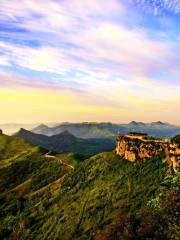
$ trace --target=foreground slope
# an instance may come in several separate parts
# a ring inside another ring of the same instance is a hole
[[[32,148],[31,147],[30,144],[29,144],[22,139],[21,138],[8,136],[6,135],[0,130],[0,160],[6,159],[11,157],[15,157],[17,155],[22,154],[22,153],[27,151]]]
[[[48,194],[51,188],[55,195],[56,188],[58,189],[64,176],[71,171],[82,157],[81,155],[69,154],[62,154],[59,156],[52,156],[47,154],[48,150],[30,145],[20,138],[14,136],[10,137],[3,134],[0,134],[0,184],[0,239],[18,239],[18,231],[16,227],[21,223],[21,219],[23,219],[25,205],[28,204],[28,208],[30,207],[31,199],[39,194]],[[44,198],[48,201],[48,198]]]
[[[24,190],[30,191],[41,187],[47,184],[51,180],[55,180],[65,173],[69,171],[69,167],[61,162],[60,162],[58,157],[52,156],[47,155],[48,150],[40,147],[33,146],[29,144],[20,138],[13,136],[8,136],[1,134],[0,137],[0,157],[1,155],[0,162],[0,196],[6,196],[11,193],[18,192],[18,196],[23,195]],[[76,163],[73,160],[73,154],[69,154],[69,161],[71,161],[73,166]],[[28,187],[28,190],[23,188]]]
[[[167,177],[165,175],[165,166],[162,156],[152,158],[147,161],[139,161],[135,164],[123,160],[112,152],[108,153],[102,153],[95,155],[88,159],[83,159],[82,155],[65,154],[56,156],[56,157],[45,155],[38,149],[30,156],[21,158],[13,162],[11,166],[5,167],[0,173],[1,184],[0,207],[0,219],[1,223],[0,230],[0,239],[37,239],[41,240],[49,239],[78,240],[95,239],[99,240],[105,239],[109,240],[120,239],[179,239],[179,229],[178,225],[179,215],[178,207],[176,198],[177,196],[179,179],[177,174]],[[68,167],[67,165],[73,166],[73,168]],[[57,161],[58,157],[61,161]]]

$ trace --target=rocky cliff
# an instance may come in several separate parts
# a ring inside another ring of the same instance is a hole
[[[179,143],[171,142],[173,143],[165,144],[165,156],[168,168],[168,172],[172,172],[171,171],[172,166],[175,172],[180,172],[180,145]]]
[[[178,143],[156,139],[151,138],[146,135],[143,138],[142,134],[138,136],[138,134],[133,135],[133,134],[129,135],[122,135],[118,136],[116,143],[116,153],[121,156],[126,160],[133,162],[134,162],[138,159],[147,159],[160,154],[164,154],[166,160],[167,166],[167,171],[170,172],[172,167],[175,172],[180,171],[180,144]]]

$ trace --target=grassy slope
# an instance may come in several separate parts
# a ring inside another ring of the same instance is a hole
[[[1,134],[3,135],[0,135],[0,161],[4,159],[9,159],[7,158],[13,157],[13,158],[17,155],[18,155],[24,152],[29,150],[31,147],[30,145],[23,140],[17,137],[12,137],[5,135]]]
[[[15,137],[11,137],[4,135],[0,135],[0,157],[1,155],[0,164],[0,223],[1,221],[0,230],[0,238],[3,239],[9,237],[9,239],[12,239],[12,233],[18,224],[20,215],[24,205],[29,199],[33,198],[34,195],[38,196],[39,192],[44,193],[49,192],[49,188],[52,182],[52,188],[53,194],[58,187],[60,183],[59,179],[71,170],[66,166],[61,164],[53,159],[48,159],[44,154],[46,150],[38,147],[34,147],[19,138]],[[72,154],[62,155],[62,159],[70,164],[74,165],[76,161],[76,157]]]
[[[175,142],[180,144],[180,134],[178,135],[176,135],[173,139]]]
[[[143,162],[134,166],[130,163],[123,161],[112,153],[102,153],[91,158],[80,165],[78,169],[67,176],[64,180],[58,196],[54,199],[43,217],[43,222],[39,221],[39,230],[35,233],[38,240],[39,239],[46,239],[47,235],[52,239],[60,238],[67,239],[90,239],[91,232],[101,229],[106,229],[106,232],[110,233],[114,225],[117,224],[117,219],[122,212],[134,212],[146,205],[147,201],[152,197],[158,187],[159,187],[163,177],[162,165],[160,159],[153,159],[147,163]]]
[[[165,174],[165,167],[161,157],[157,157],[146,161],[141,161],[134,164],[123,160],[112,152],[97,154],[85,160],[82,155],[76,154],[61,154],[57,156],[62,161],[67,164],[74,166],[73,170],[53,159],[46,157],[41,149],[36,147],[32,147],[23,141],[13,137],[9,137],[5,145],[5,139],[3,139],[4,147],[0,149],[0,154],[4,153],[7,158],[0,161],[1,165],[0,172],[0,239],[33,239],[42,240],[48,239],[79,240],[94,239],[98,240],[131,239],[178,239],[177,228],[173,229],[170,238],[157,235],[162,232],[167,235],[166,222],[161,211],[158,218],[153,212],[152,216],[145,212],[141,220],[138,220],[139,216],[150,200],[153,199],[160,190]],[[171,227],[174,223],[173,217],[177,210],[170,209],[170,215]],[[175,196],[173,195],[167,205],[169,209],[169,202],[174,206]],[[16,157],[11,157],[14,153]],[[137,229],[133,229],[135,225]],[[160,223],[156,221],[159,219]]]
[[[160,185],[164,175],[161,159],[154,159],[134,165],[119,158],[113,153],[102,153],[94,156],[78,164],[76,155],[69,154],[64,154],[60,156],[65,162],[76,165],[76,169],[65,173],[61,166],[56,166],[54,162],[52,164],[40,162],[42,157],[36,153],[35,156],[31,156],[31,158],[20,161],[22,167],[18,175],[23,172],[23,176],[19,182],[19,176],[12,181],[12,176],[7,179],[6,186],[7,191],[5,195],[6,203],[1,206],[1,210],[5,216],[1,216],[3,223],[1,227],[1,234],[5,234],[7,239],[11,239],[18,234],[24,239],[28,236],[31,239],[93,239],[93,232],[97,232],[99,229],[103,229],[109,235],[117,223],[119,217],[122,212],[128,213],[137,211],[147,204],[147,201],[153,196]],[[28,161],[32,170],[30,174],[27,165]],[[28,189],[23,191],[20,187]],[[4,178],[4,182],[9,173]],[[8,230],[6,225],[9,225]],[[14,234],[11,230],[14,229]],[[2,201],[5,202],[3,197]]]

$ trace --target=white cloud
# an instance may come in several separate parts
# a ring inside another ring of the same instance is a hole
[[[147,34],[144,29],[135,27],[130,29],[124,26],[123,21],[123,17],[128,11],[120,1],[116,0],[109,1],[95,0],[88,0],[84,1],[80,0],[54,1],[51,0],[41,1],[30,0],[12,1],[1,0],[0,5],[1,19],[16,28],[20,27],[32,32],[18,33],[8,33],[8,37],[16,38],[21,41],[30,39],[39,41],[42,46],[38,48],[28,47],[17,45],[8,46],[8,52],[4,49],[4,56],[15,62],[19,65],[34,70],[56,72],[60,72],[69,69],[75,68],[81,71],[109,71],[107,61],[115,62],[110,71],[119,74],[139,74],[156,71],[160,71],[165,68],[168,68],[170,62],[174,63],[174,57],[179,49],[173,52],[173,44],[168,42],[152,40],[149,34],[153,34],[153,31]],[[118,22],[114,21],[113,17],[119,19]],[[69,45],[75,45],[74,49]]]
[[[90,25],[88,29],[79,30],[77,34],[71,33],[65,34],[61,33],[57,33],[56,38],[66,39],[67,43],[75,44],[75,47],[63,46],[64,45],[51,46],[46,45],[36,48],[20,45],[14,45],[0,41],[0,47],[6,59],[9,59],[9,63],[12,62],[22,67],[28,68],[32,70],[60,73],[70,70],[74,70],[88,72],[89,71],[110,73],[113,75],[119,75],[131,78],[135,75],[146,76],[150,73],[160,72],[165,70],[177,72],[180,60],[177,54],[180,50],[178,46],[172,42],[151,40],[145,30],[136,28],[129,30],[119,23],[119,25],[111,23],[98,23],[96,27]]]
[[[70,64],[75,57],[77,62],[79,57],[85,63],[80,65],[86,65],[85,61],[99,66],[99,62],[103,62],[103,57],[106,60],[116,61],[121,67],[118,66],[121,72],[123,66],[129,70],[130,66],[132,72],[142,72],[142,68],[147,69],[148,65],[151,68],[158,63],[152,64],[156,60],[161,67],[162,63],[168,56],[169,45],[162,42],[153,41],[148,38],[142,29],[134,28],[128,29],[123,26],[122,19],[127,10],[118,0],[107,1],[97,0],[88,0],[84,1],[80,0],[54,1],[51,0],[41,1],[30,0],[12,1],[1,0],[0,7],[1,18],[5,21],[10,22],[15,27],[22,27],[34,33],[25,33],[21,36],[21,40],[27,36],[31,39],[33,34],[43,45],[49,45],[31,51],[30,49],[20,46],[19,48],[19,55],[27,51],[26,62],[23,56],[23,66],[26,64],[33,69],[34,65],[31,59],[31,55],[39,54],[39,69],[43,68],[42,65],[46,68],[46,64],[42,63],[42,58],[46,58],[47,53],[50,59],[50,67],[52,62],[57,66],[56,62],[63,58],[70,60]],[[68,46],[63,46],[60,44],[75,44],[79,49],[68,49]],[[118,16],[119,20],[117,24],[111,19]],[[55,50],[51,47],[56,45]],[[138,57],[140,63],[136,62]],[[42,32],[47,33],[45,36]],[[162,57],[158,56],[162,53]],[[21,47],[23,51],[20,50]]]
[[[0,65],[3,66],[10,66],[9,59],[9,58],[5,56],[1,56],[0,54]]]
[[[63,28],[67,30],[67,27],[84,26],[91,18],[96,17],[100,18],[109,16],[116,13],[121,14],[123,13],[123,7],[118,0],[105,1],[101,0],[85,0],[87,1],[77,0],[58,1],[52,0],[38,0],[40,1],[32,0],[15,0],[10,2],[5,0],[1,0],[0,3],[0,11],[1,15],[0,19],[7,21],[14,20],[18,25],[27,29],[32,30],[50,32],[56,31]]]
[[[105,97],[117,105],[121,102],[128,105],[142,106],[143,102],[147,102],[148,106],[156,106],[155,100],[162,101],[166,98],[173,99],[177,99],[179,92],[179,84],[173,89],[173,83],[164,84],[156,78],[157,81],[151,79],[149,75],[164,73],[174,73],[179,77],[180,51],[179,46],[171,40],[160,36],[151,30],[146,30],[142,27],[134,26],[130,28],[124,22],[124,17],[128,10],[117,0],[108,1],[98,0],[75,0],[59,1],[41,0],[40,1],[30,0],[12,1],[0,0],[0,20],[16,28],[24,28],[28,32],[20,33],[6,33],[8,36],[19,40],[18,44],[4,42],[0,41],[0,49],[3,54],[0,60],[0,65],[9,65],[14,64],[31,70],[61,74],[66,74],[66,78],[62,79],[67,82],[67,87],[71,81],[78,86],[84,85],[87,91]],[[39,41],[40,45],[39,47],[28,46],[21,42],[28,39]],[[20,81],[20,84],[27,84],[28,81],[34,81],[27,78],[25,82]],[[57,87],[61,86],[61,79],[57,80]],[[68,72],[74,72],[72,76],[68,76]],[[42,82],[39,80],[38,85],[43,86]],[[6,80],[12,83],[12,79],[8,78]],[[49,82],[48,88],[51,84],[51,80]],[[155,82],[157,86],[154,87]]]

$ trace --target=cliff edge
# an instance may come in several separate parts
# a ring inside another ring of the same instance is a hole
[[[116,154],[119,155],[128,161],[134,162],[138,159],[142,159],[145,160],[157,155],[162,154],[164,154],[166,160],[167,166],[167,171],[170,172],[172,167],[175,172],[179,172],[180,170],[180,144],[172,141],[169,139],[165,139],[167,140],[161,139],[153,138],[147,135],[148,134],[138,133],[134,133],[132,132],[126,135],[119,135],[116,140]]]

